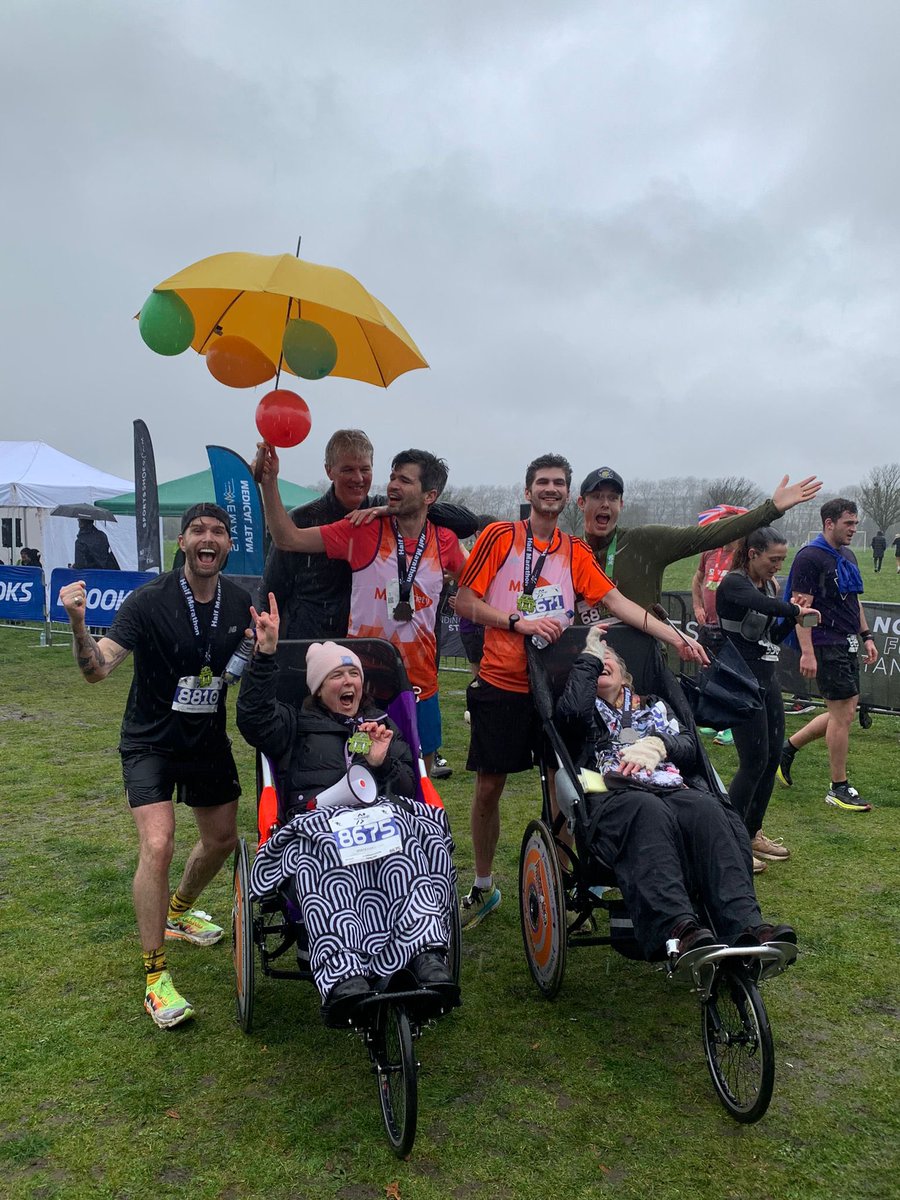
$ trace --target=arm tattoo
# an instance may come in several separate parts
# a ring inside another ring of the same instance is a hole
[[[81,632],[73,635],[73,651],[76,662],[84,677],[90,682],[94,682],[107,676],[126,655],[127,651],[117,646],[106,654],[86,628]]]

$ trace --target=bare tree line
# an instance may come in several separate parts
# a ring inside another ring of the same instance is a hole
[[[744,476],[712,477],[673,476],[657,479],[636,478],[626,481],[624,523],[629,526],[656,524],[687,526],[695,524],[699,513],[716,504],[730,504],[750,509],[761,503],[771,493]],[[856,500],[860,507],[863,527],[871,534],[880,529],[886,533],[900,521],[900,463],[892,463],[873,468],[859,483],[822,493],[823,500],[838,495]],[[520,506],[524,501],[523,484],[449,485],[441,497],[448,502],[463,505],[478,514],[488,514],[499,520],[518,520]],[[802,543],[819,524],[818,503],[795,507],[781,519],[780,526],[792,542]],[[581,534],[583,526],[577,500],[574,495],[561,515],[560,525],[565,531]],[[314,487],[324,492],[329,485],[327,480],[321,480]]]

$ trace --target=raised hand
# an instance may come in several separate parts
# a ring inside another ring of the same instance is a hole
[[[269,612],[258,612],[251,606],[250,612],[256,627],[257,651],[263,654],[272,655],[276,651],[279,633],[280,621],[277,603],[274,594],[270,592],[268,596]]]
[[[773,493],[772,500],[776,508],[783,513],[798,504],[806,502],[814,498],[823,486],[822,481],[813,476],[808,477],[792,485],[789,485],[789,476],[785,475]]]

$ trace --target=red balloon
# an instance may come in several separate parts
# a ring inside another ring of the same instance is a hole
[[[277,389],[263,396],[256,409],[256,424],[259,432],[264,440],[279,448],[293,447],[301,443],[307,437],[311,427],[311,418],[307,404],[300,396],[286,389]]]

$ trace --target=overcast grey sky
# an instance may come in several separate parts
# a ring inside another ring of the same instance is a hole
[[[249,455],[256,439],[253,413],[262,390],[238,391],[218,385],[194,351],[166,360],[145,348],[132,317],[154,284],[190,262],[223,250],[292,251],[301,233],[303,258],[347,268],[398,315],[432,365],[381,389],[346,380],[289,381],[311,405],[314,427],[305,445],[283,453],[283,473],[302,483],[320,478],[323,443],[338,425],[365,427],[376,446],[376,479],[385,478],[391,452],[412,444],[434,449],[451,463],[451,484],[516,481],[530,458],[552,448],[571,458],[577,479],[604,462],[628,476],[746,474],[768,489],[782,472],[820,474],[832,492],[898,454],[898,63],[900,8],[895,1],[534,2],[530,0],[259,1],[5,0],[0,17],[0,122],[3,166],[2,439],[40,439],[108,471],[132,477],[131,421],[143,416],[154,440],[160,481],[206,467],[205,443],[220,442]]]

